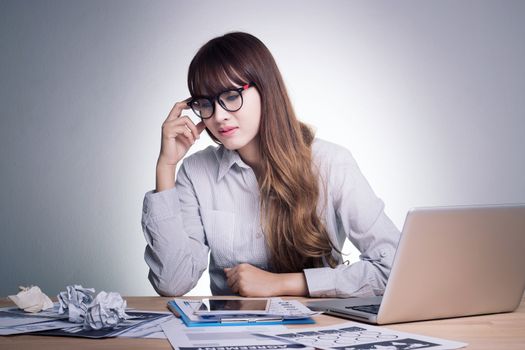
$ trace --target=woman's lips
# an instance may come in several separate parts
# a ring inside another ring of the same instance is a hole
[[[229,136],[233,135],[238,128],[239,127],[227,127],[219,130],[221,134],[221,135],[225,136]]]

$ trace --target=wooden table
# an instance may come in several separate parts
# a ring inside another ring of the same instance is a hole
[[[392,325],[387,325],[386,328],[469,343],[468,349],[525,349],[525,296],[518,310],[512,313],[468,317],[444,320],[417,322]],[[131,339],[127,338],[89,339],[66,337],[36,336],[26,335],[14,335],[12,336],[0,336],[0,349],[86,349],[172,349],[168,341],[159,339]],[[127,297],[128,306],[139,309],[148,310],[165,311],[167,302],[171,298],[151,297]],[[320,326],[331,325],[347,321],[342,319],[323,315],[315,317],[317,325],[290,326],[296,328],[311,326]],[[0,307],[13,305],[8,298],[1,298]]]

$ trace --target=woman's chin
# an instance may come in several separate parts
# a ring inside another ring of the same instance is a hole
[[[222,145],[227,149],[231,151],[235,151],[240,149],[243,145],[237,142],[233,142],[232,140],[227,140],[225,141],[221,141]]]
[[[238,137],[222,137],[218,139],[226,149],[233,151],[239,150],[240,148],[244,147],[247,143],[240,138]]]

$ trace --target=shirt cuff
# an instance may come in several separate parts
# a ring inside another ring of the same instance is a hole
[[[311,297],[318,297],[325,298],[332,297],[330,298],[336,297],[336,277],[335,270],[329,267],[318,268],[304,269],[303,271],[305,276],[310,298]]]
[[[143,204],[143,215],[148,217],[152,220],[157,220],[169,217],[172,217],[181,211],[181,207],[178,193],[176,188],[169,189],[159,192],[150,191],[146,193]]]

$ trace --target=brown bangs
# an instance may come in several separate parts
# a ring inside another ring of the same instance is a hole
[[[234,85],[241,86],[251,81],[246,71],[242,72],[242,68],[246,66],[246,62],[242,62],[242,58],[235,55],[236,49],[234,43],[222,42],[216,40],[212,40],[201,48],[192,61],[189,67],[188,76],[188,88],[192,96],[214,96],[225,90],[232,89]]]

